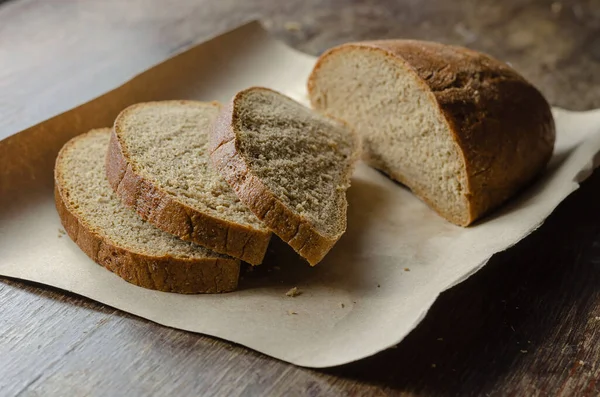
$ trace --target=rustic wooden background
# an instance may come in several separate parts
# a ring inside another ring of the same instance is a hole
[[[162,327],[79,297],[47,287],[0,278],[0,396],[59,395],[397,395],[600,395],[600,354],[600,184],[598,172],[564,202],[540,230],[510,250],[494,257],[488,266],[466,282],[443,294],[421,325],[398,347],[357,363],[320,371],[295,367],[220,340]],[[553,105],[579,110],[600,107],[600,0],[562,1],[530,0],[402,0],[349,1],[181,0],[167,2],[159,0],[14,0],[0,3],[0,138],[90,99],[177,50],[253,18],[260,18],[271,32],[294,47],[313,54],[344,41],[373,38],[410,37],[460,44],[485,51],[509,62],[541,88]]]

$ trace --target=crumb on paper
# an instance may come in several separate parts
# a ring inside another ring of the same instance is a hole
[[[380,288],[381,287],[380,284],[377,284],[377,287]]]
[[[444,340],[443,337],[439,337],[438,339],[437,337],[437,341],[443,341]]]
[[[299,314],[295,311],[289,310],[288,313],[288,315],[296,315]]]
[[[436,364],[434,363],[432,363],[431,366],[431,368],[436,368]]]
[[[408,272],[411,270],[408,268],[404,268],[404,271]]]
[[[345,304],[344,303],[340,303],[340,307],[343,308],[345,307]]]
[[[302,290],[301,292],[297,287],[294,287],[292,288],[286,292],[286,296],[290,297],[294,297],[298,296],[302,294]]]
[[[65,235],[66,233],[66,231],[64,229],[60,228],[59,227],[58,232],[60,235]]]
[[[302,26],[299,22],[293,21],[288,21],[284,23],[284,28],[288,31],[292,32],[293,31],[300,31],[302,27]]]
[[[520,352],[524,354],[529,352],[526,350],[520,350]]]

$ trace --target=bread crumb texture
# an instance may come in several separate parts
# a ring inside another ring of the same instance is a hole
[[[213,167],[209,157],[209,140],[211,127],[220,109],[219,104],[191,101],[165,101],[136,105],[129,108],[123,116],[119,116],[119,139],[131,165],[137,173],[166,192],[178,201],[194,209],[218,218],[259,229],[264,229],[263,225],[249,209],[243,205],[226,182]]]
[[[134,212],[122,204],[110,186],[105,176],[104,161],[108,146],[110,134],[107,129],[87,134],[84,144],[69,145],[67,153],[61,157],[58,166],[62,171],[61,175],[64,183],[63,190],[68,198],[70,206],[78,215],[86,220],[93,231],[119,246],[125,247],[135,252],[158,256],[171,254],[183,258],[204,258],[209,254],[218,257],[225,257],[202,247],[181,240],[164,232],[144,221]]]
[[[239,261],[177,238],[156,228],[143,220],[132,210],[123,205],[109,185],[105,172],[105,161],[111,130],[102,128],[77,137],[67,143],[60,152],[56,162],[55,173],[57,207],[66,231],[85,253],[95,261],[132,283],[149,288],[182,293],[217,292],[230,291],[236,287],[239,270]],[[59,236],[65,233],[59,230]]]
[[[346,209],[347,205],[345,193],[350,184],[349,170],[353,167],[357,149],[357,142],[354,135],[343,125],[319,114],[276,92],[264,89],[245,90],[236,108],[237,116],[237,141],[240,152],[247,162],[251,172],[258,177],[279,200],[301,217],[309,220],[325,236],[337,236],[342,234],[346,227]]]

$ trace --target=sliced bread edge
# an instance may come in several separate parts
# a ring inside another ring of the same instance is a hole
[[[102,129],[91,131],[74,138],[63,146],[57,158],[55,170],[55,185],[54,194],[56,208],[65,231],[84,253],[94,261],[130,283],[145,288],[167,292],[192,294],[199,293],[218,293],[234,291],[237,287],[240,269],[239,260],[232,258],[180,258],[169,256],[155,256],[134,252],[115,244],[94,232],[86,222],[75,214],[68,201],[63,190],[63,171],[58,167],[61,157],[67,152],[69,148],[90,133],[99,133]],[[106,128],[107,134],[110,129]]]
[[[237,93],[230,102],[223,106],[214,126],[210,151],[212,160],[216,168],[230,185],[244,204],[275,233],[313,266],[319,263],[344,233],[346,228],[336,236],[326,236],[320,233],[311,225],[309,221],[295,212],[278,199],[258,176],[254,175],[236,146],[236,135],[233,128],[234,120],[237,116],[234,110],[235,103],[246,91],[254,89],[271,90],[261,87],[251,87]],[[350,166],[347,171],[351,175],[354,167]],[[348,160],[355,163],[358,158],[358,154],[354,159]],[[358,136],[353,134],[359,147]]]
[[[242,225],[224,221],[194,209],[174,199],[167,193],[135,172],[128,161],[117,136],[121,127],[120,119],[137,106],[145,106],[146,102],[128,107],[115,120],[106,161],[106,167],[107,177],[110,184],[125,205],[134,209],[141,217],[162,230],[172,234],[184,240],[193,242],[211,249],[217,252],[238,258],[253,265],[257,265],[261,263],[266,252],[271,236],[271,232],[261,232]],[[184,104],[189,101],[172,101]]]

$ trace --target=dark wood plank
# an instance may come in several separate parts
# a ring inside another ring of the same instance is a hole
[[[495,257],[485,269],[463,284],[443,294],[423,323],[398,347],[354,364],[322,371],[294,367],[217,339],[162,327],[77,296],[43,286],[5,279],[0,283],[0,395],[118,395],[387,395],[400,393],[438,395],[598,395],[600,312],[600,210],[600,177],[598,173],[564,203],[540,230],[512,249]],[[176,50],[258,15],[272,32],[297,48],[314,54],[346,40],[389,37],[414,37],[468,45],[510,61],[545,92],[554,104],[578,110],[600,106],[600,2],[596,0],[570,1],[521,0],[397,1],[312,0],[292,2],[179,0],[168,5],[158,0],[105,1],[65,0],[14,0],[0,5],[0,137],[36,122],[101,93],[124,78],[163,59]]]

